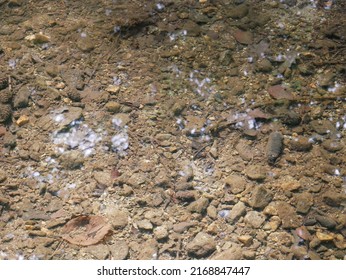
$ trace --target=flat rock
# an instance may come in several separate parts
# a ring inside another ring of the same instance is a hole
[[[241,235],[240,237],[239,235],[237,239],[243,244],[245,245],[243,246],[250,246],[253,242],[253,237],[250,235]]]
[[[164,239],[168,237],[168,231],[166,227],[164,226],[159,226],[155,228],[153,232],[156,239],[159,240]]]
[[[278,117],[281,121],[282,123],[287,125],[290,126],[296,126],[300,124],[302,119],[300,114],[287,108],[283,109],[281,113],[280,113]],[[304,145],[308,145],[305,141],[305,137],[299,136],[298,137],[298,138],[301,137],[303,138],[302,143],[301,145],[304,146]]]
[[[79,151],[75,150],[71,151],[66,152],[59,157],[60,162],[63,168],[72,170],[80,168],[83,164],[84,162],[84,158],[83,154]]]
[[[55,212],[63,208],[63,202],[59,199],[53,197],[50,201],[46,209],[47,209],[47,212]]]
[[[144,173],[140,172],[138,173],[133,173],[131,177],[126,181],[127,184],[133,186],[138,186],[144,184],[146,181],[146,177]]]
[[[101,171],[97,171],[99,172],[94,172],[93,176],[97,183],[103,187],[105,188],[107,187],[111,187],[113,185],[113,181],[111,177],[111,172]]]
[[[277,184],[277,185],[285,191],[293,191],[298,190],[301,186],[300,182],[291,176],[289,175],[285,175],[287,176],[282,177]]]
[[[19,127],[23,126],[28,123],[29,123],[30,120],[28,116],[24,115],[21,115],[16,121],[16,123]]]
[[[238,219],[246,214],[246,207],[244,203],[240,201],[238,203],[234,205],[232,209],[230,211],[228,217],[227,215],[227,220],[231,223],[233,223],[237,221]]]
[[[238,42],[245,45],[249,45],[253,43],[253,33],[249,31],[236,30],[234,34],[234,37],[236,40]]]
[[[241,79],[235,77],[231,80],[232,82],[232,86],[229,90],[230,96],[233,96],[231,97],[242,95],[245,91],[245,85],[244,81],[240,80]]]
[[[109,213],[108,217],[110,221],[110,222],[115,229],[121,229],[127,226],[129,218],[129,216],[127,212],[117,209]]]
[[[64,107],[56,111],[57,114],[62,114],[61,119],[60,117],[58,122],[57,122],[55,117],[55,121],[58,125],[58,130],[64,129],[70,124],[74,121],[81,119],[83,116],[83,109],[79,107]]]
[[[174,225],[173,227],[173,231],[177,233],[182,233],[189,229],[191,227],[196,225],[196,222],[181,222],[179,223]]]
[[[241,260],[242,258],[242,248],[239,244],[233,243],[232,243],[231,247],[228,249],[222,252],[215,254],[212,258],[212,260]]]
[[[136,222],[136,223],[139,229],[147,230],[151,230],[153,229],[153,225],[152,224],[149,220],[145,219],[141,220]]]
[[[252,250],[243,250],[242,253],[243,258],[247,260],[254,260],[256,257],[256,251]]]
[[[191,36],[194,37],[199,36],[201,32],[201,28],[198,24],[191,20],[187,20],[184,24],[182,29],[187,31],[187,36]]]
[[[254,154],[251,148],[246,142],[247,141],[240,140],[235,147],[236,151],[240,154],[239,155],[243,160],[248,161],[252,160],[254,155]]]
[[[228,10],[227,12],[227,16],[232,18],[233,19],[241,19],[247,15],[249,11],[249,9],[247,5],[245,4],[240,4],[242,5],[235,6],[235,7]]]
[[[207,213],[210,218],[215,219],[217,218],[217,208],[215,206],[211,205],[209,205],[207,209]]]
[[[47,64],[45,68],[46,73],[53,78],[59,75],[59,67],[57,65],[53,64]]]
[[[330,206],[334,207],[338,207],[341,205],[346,205],[346,194],[343,194],[332,191],[327,191],[323,196],[323,201]]]
[[[186,134],[193,136],[200,134],[203,127],[206,121],[204,117],[197,116],[191,115],[189,115],[185,117],[186,122],[185,123],[185,128]]]
[[[268,59],[264,58],[259,59],[256,63],[256,67],[258,71],[266,73],[271,71],[273,68],[271,63]]]
[[[158,248],[158,244],[156,240],[152,239],[150,239],[143,243],[144,242],[139,243],[137,247],[136,246],[136,250],[138,253],[137,259],[140,260],[152,260],[157,258]]]
[[[245,190],[246,185],[246,181],[243,177],[236,175],[230,175],[224,179],[225,187],[225,188],[229,188],[230,190],[233,194],[237,194]]]
[[[308,138],[303,136],[299,136],[289,141],[289,146],[291,150],[298,151],[309,151],[312,147],[312,142],[310,142]]]
[[[105,91],[100,91],[93,89],[89,87],[85,87],[80,93],[81,98],[83,103],[85,103],[85,104],[93,102],[98,103],[105,103],[109,101],[109,93]],[[80,84],[77,84],[76,87],[78,86],[79,88]]]
[[[76,89],[69,89],[67,93],[67,95],[72,101],[76,102],[80,102],[81,100],[81,96],[80,91],[79,91]]]
[[[322,144],[323,148],[330,152],[336,152],[342,150],[344,146],[341,142],[337,140],[327,139]]]
[[[104,244],[97,244],[99,245],[94,245],[83,248],[82,249],[81,251],[85,253],[87,253],[93,256],[93,259],[102,260],[103,260],[107,259],[110,253],[108,246]]]
[[[295,97],[294,96],[289,89],[281,85],[275,85],[268,88],[268,92],[271,97],[278,100],[284,99],[285,100],[294,100]]]
[[[298,213],[307,214],[309,211],[314,202],[312,193],[305,192],[304,193],[300,193],[295,195],[294,198],[296,206],[296,210]]]
[[[251,207],[256,208],[263,208],[268,205],[271,201],[273,197],[273,196],[272,192],[267,189],[263,186],[256,186],[252,193],[251,197],[249,201]]]
[[[245,223],[251,227],[257,229],[261,227],[265,220],[265,216],[261,212],[255,211],[249,211],[246,215],[244,219]]]
[[[50,38],[50,37],[41,33],[36,33],[38,34],[34,34],[26,36],[25,39],[33,43],[33,44],[40,45],[47,43],[49,43],[51,39]]]
[[[180,191],[176,192],[176,198],[183,201],[191,201],[195,200],[196,195],[196,191],[192,190],[191,191],[187,190],[189,191]],[[192,205],[190,209],[192,210],[196,209],[197,205]]]
[[[25,220],[49,220],[50,218],[50,216],[46,213],[42,211],[31,209],[27,210],[29,211],[23,213],[22,218]]]
[[[326,72],[318,76],[318,85],[322,87],[326,87],[331,86],[334,84],[335,73],[332,71],[326,71]]]
[[[113,101],[109,101],[109,102],[105,104],[106,109],[110,112],[115,113],[119,113],[119,112],[121,108],[121,104],[117,102]]]
[[[202,213],[203,212],[206,210],[209,204],[209,200],[207,198],[203,197],[202,197],[197,200],[191,203],[187,208],[190,212]]]
[[[95,40],[94,40],[89,37],[82,37],[77,40],[77,46],[81,51],[86,52],[91,52],[95,47]]]
[[[192,241],[187,244],[186,248],[189,253],[198,257],[204,257],[216,250],[216,244],[212,236],[208,234],[203,232],[199,232],[194,238]]]
[[[165,170],[160,170],[156,177],[154,178],[154,182],[157,187],[161,187],[164,188],[169,186],[170,184],[170,179]]]
[[[282,201],[280,201],[276,203],[277,212],[282,222],[282,228],[286,229],[293,228],[298,228],[302,223],[302,219],[297,215],[294,207],[292,207],[289,203]]]
[[[124,127],[130,122],[130,118],[128,114],[122,113],[117,113],[112,120],[113,125],[116,125],[114,126],[122,128]]]
[[[121,240],[117,240],[111,245],[109,245],[109,249],[111,254],[111,259],[114,260],[125,260],[127,257],[129,253],[129,247],[125,241]]]
[[[316,232],[316,236],[318,239],[319,240],[322,242],[327,241],[332,241],[334,239],[334,235],[330,233],[320,232]]]
[[[267,238],[267,241],[273,244],[275,244],[275,246],[282,246],[289,247],[293,244],[294,240],[294,237],[290,234],[286,232],[272,232],[274,233],[270,233]]]
[[[261,181],[265,179],[266,177],[267,171],[265,167],[261,165],[249,165],[245,170],[245,174],[252,180]]]
[[[120,86],[116,85],[108,85],[105,89],[106,91],[112,94],[116,94],[119,93],[120,89]]]
[[[326,134],[333,132],[335,132],[335,128],[333,124],[328,120],[314,120],[310,122],[310,124],[313,130],[319,134],[323,135]]]
[[[327,216],[317,215],[315,215],[316,220],[321,224],[321,226],[325,227],[329,229],[330,229],[334,228],[337,224],[334,219],[331,218]]]

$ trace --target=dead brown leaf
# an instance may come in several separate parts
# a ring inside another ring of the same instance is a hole
[[[111,225],[107,224],[103,217],[99,216],[84,216],[84,215],[75,218],[66,223],[62,230],[62,238],[67,241],[71,243],[76,245],[87,246],[99,243],[111,230]]]

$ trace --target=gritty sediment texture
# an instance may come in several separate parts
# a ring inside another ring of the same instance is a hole
[[[237,259],[345,259],[346,247],[346,193],[345,144],[346,128],[345,55],[346,22],[344,18],[345,8],[343,1],[279,1],[275,0],[213,1],[141,1],[137,0],[119,1],[87,0],[81,5],[76,1],[2,1],[0,15],[0,96],[0,259],[213,259],[218,260]]]

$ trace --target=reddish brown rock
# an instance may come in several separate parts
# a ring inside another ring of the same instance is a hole
[[[275,85],[268,88],[268,92],[271,97],[275,99],[279,99],[294,100],[294,96],[289,89],[286,88],[281,85]]]
[[[240,43],[245,45],[249,45],[253,43],[253,34],[251,32],[247,31],[237,30],[234,34],[234,38]]]

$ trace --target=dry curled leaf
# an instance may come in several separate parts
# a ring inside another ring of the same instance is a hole
[[[71,243],[76,245],[87,246],[99,243],[111,230],[111,225],[107,224],[103,217],[99,216],[80,216],[73,219],[66,223],[62,230],[62,238],[67,241]]]

